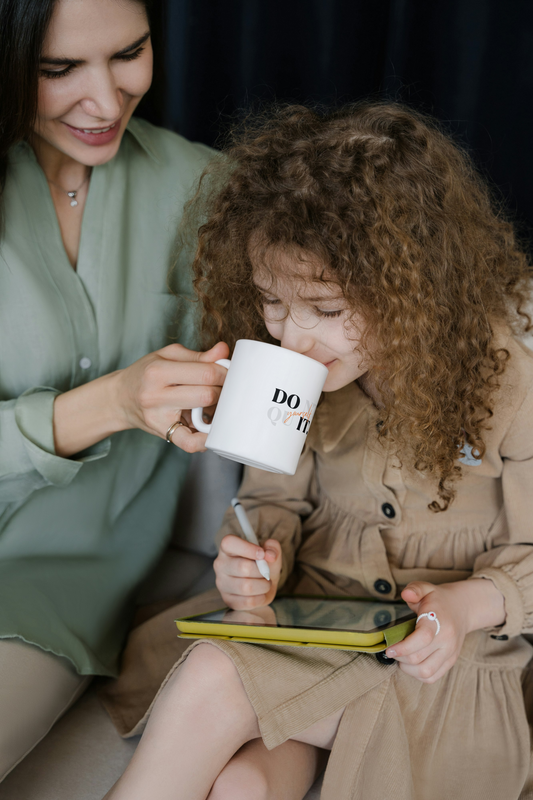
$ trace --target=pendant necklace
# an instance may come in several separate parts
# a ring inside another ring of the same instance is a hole
[[[47,178],[47,182],[59,189],[66,194],[70,199],[71,197],[70,204],[72,208],[78,205],[78,202],[76,198],[77,195],[80,190],[89,179],[90,175],[90,170],[84,179],[77,189],[68,191],[51,180]]]

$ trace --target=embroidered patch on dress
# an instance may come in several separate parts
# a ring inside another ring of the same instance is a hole
[[[474,456],[472,446],[466,442],[465,442],[461,451],[461,458],[459,458],[459,462],[465,465],[470,466],[478,466],[482,464],[482,460]]]

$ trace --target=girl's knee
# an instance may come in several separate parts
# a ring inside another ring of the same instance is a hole
[[[252,736],[256,734],[257,723],[255,714],[247,696],[237,670],[232,660],[217,647],[209,644],[201,644],[196,646],[164,688],[158,701],[158,706],[183,707],[198,711],[216,709],[217,715],[223,715],[229,725],[233,722],[240,720],[245,726],[246,731]]]
[[[217,647],[210,644],[203,643],[193,648],[181,668],[184,675],[193,679],[196,686],[201,687],[211,692],[221,687],[227,687],[228,683],[238,679],[238,673],[231,658]]]

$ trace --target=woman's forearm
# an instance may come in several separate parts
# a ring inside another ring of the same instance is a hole
[[[54,435],[56,455],[67,458],[80,452],[102,440],[111,434],[129,427],[121,410],[117,395],[117,388],[119,372],[114,372],[57,396],[54,403]]]

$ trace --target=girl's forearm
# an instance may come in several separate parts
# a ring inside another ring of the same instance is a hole
[[[490,579],[478,578],[460,582],[464,595],[465,606],[468,610],[468,628],[470,632],[484,628],[498,627],[505,622],[506,616],[504,597]]]
[[[57,396],[54,403],[54,435],[56,455],[67,458],[80,452],[102,440],[113,433],[129,427],[118,402],[118,372],[114,372]]]

